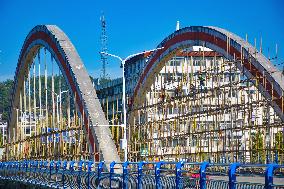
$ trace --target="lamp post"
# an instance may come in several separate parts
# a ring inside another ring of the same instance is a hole
[[[161,48],[157,48],[150,50],[141,52],[133,54],[130,55],[125,58],[124,59],[119,56],[105,52],[100,52],[100,54],[101,54],[113,57],[119,59],[122,65],[123,77],[123,100],[122,98],[123,104],[123,122],[122,127],[124,128],[123,139],[123,143],[122,141],[124,152],[124,159],[125,163],[128,159],[127,157],[128,153],[128,147],[126,135],[126,97],[125,74],[125,65],[126,61],[135,56],[149,52],[155,51],[165,48],[163,47],[159,47]]]

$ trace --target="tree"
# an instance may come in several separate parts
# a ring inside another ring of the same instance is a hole
[[[280,156],[283,157],[284,153],[284,133],[283,131],[279,131],[275,134],[274,138],[275,136],[274,141],[274,145],[275,153],[277,153],[280,158]]]
[[[13,81],[11,80],[7,80],[3,82],[0,82],[0,113],[2,113],[2,120],[7,121],[8,117],[8,114],[10,102],[10,96],[11,90],[13,86]]]
[[[3,148],[4,143],[4,139],[1,133],[0,134],[0,148]]]
[[[2,120],[7,121],[8,119],[9,110],[11,93],[13,86],[13,80],[5,80],[7,81],[0,82],[0,112],[2,115]],[[58,95],[59,93],[59,87],[62,91],[67,90],[68,90],[68,86],[63,76],[54,75],[54,90]],[[40,78],[41,82],[41,90],[42,94],[41,99],[44,105],[45,99],[45,84],[44,86],[45,80],[45,76],[41,76]],[[67,100],[66,95],[62,95],[62,109],[65,110],[67,109]],[[31,104],[33,104],[33,96],[34,98],[33,90],[34,92],[33,85],[33,77],[31,77]],[[48,89],[51,90],[52,80],[51,76],[47,76],[47,81]],[[36,87],[35,91],[39,92],[39,84],[38,86],[39,81],[39,77],[38,76],[35,78],[36,82]],[[49,94],[52,92],[48,92],[48,104],[52,104],[52,95]],[[70,101],[73,102],[73,98],[72,95]],[[37,106],[39,106],[39,102],[37,99]],[[71,108],[73,108],[73,104],[71,102]],[[67,114],[63,111],[63,115]],[[61,88],[59,85],[59,83],[61,83]],[[26,87],[27,96],[28,92]]]
[[[266,158],[265,152],[264,141],[264,132],[259,130],[256,132],[251,134],[251,143],[252,141],[251,150],[251,156],[252,162],[264,163]]]

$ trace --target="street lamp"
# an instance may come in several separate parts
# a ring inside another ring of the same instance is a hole
[[[136,55],[144,54],[144,53],[156,51],[165,48],[163,47],[159,47],[161,48],[157,48],[150,50],[141,52],[133,54],[130,55],[125,58],[124,59],[119,56],[105,52],[100,52],[100,54],[101,54],[113,57],[119,59],[121,61],[123,74],[123,106],[124,120],[122,125],[121,125],[124,129],[124,135],[122,143],[123,144],[124,154],[125,163],[128,159],[127,157],[128,153],[128,147],[126,135],[126,99],[125,82],[125,65],[126,61],[133,57],[138,56]]]

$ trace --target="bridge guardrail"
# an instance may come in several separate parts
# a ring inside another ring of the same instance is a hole
[[[32,185],[36,185],[53,188],[85,188],[89,189],[94,188],[110,188],[114,189],[119,188],[135,188],[139,189],[146,188],[155,188],[159,189],[166,188],[174,188],[178,189],[185,188],[191,189],[195,188],[202,189],[225,188],[234,189],[238,188],[271,189],[277,189],[284,188],[284,165],[272,164],[242,164],[238,163],[226,164],[220,164],[205,162],[201,163],[177,162],[167,162],[163,161],[157,162],[111,162],[109,172],[106,171],[105,162],[79,161],[32,161],[24,160],[26,161],[0,162],[0,180],[8,180],[27,183]]]

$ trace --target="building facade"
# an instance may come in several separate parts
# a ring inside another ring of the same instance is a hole
[[[97,96],[100,101],[106,116],[109,121],[110,125],[117,125],[121,124],[121,116],[123,112],[122,103],[122,78],[118,78],[116,79],[110,80],[101,84],[98,82],[95,83],[95,87],[97,94]]]
[[[1,137],[0,146],[2,147],[4,145],[7,138],[7,122],[3,120],[2,119],[2,114],[0,114],[0,130],[1,134],[0,132]]]

